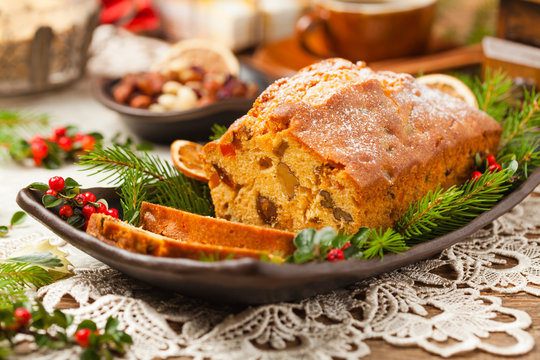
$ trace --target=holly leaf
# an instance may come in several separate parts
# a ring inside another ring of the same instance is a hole
[[[308,228],[310,229],[305,229],[300,231],[295,237],[293,240],[294,245],[295,245],[297,250],[301,252],[312,252],[314,243],[313,238],[316,232],[316,230],[312,228]]]
[[[6,236],[8,234],[9,230],[7,226],[0,226],[0,236]]]
[[[77,331],[83,329],[89,329],[93,331],[96,331],[97,329],[96,323],[91,320],[82,320],[77,327]]]
[[[80,184],[72,178],[71,177],[67,177],[65,180],[65,188],[70,188],[81,187],[82,185]]]
[[[47,208],[52,208],[61,205],[63,202],[63,200],[53,195],[45,194],[42,198],[42,202],[46,209]]]
[[[81,214],[73,214],[68,218],[66,222],[70,225],[76,228],[80,228],[85,224],[86,220],[86,218]]]
[[[107,320],[105,327],[105,332],[109,334],[111,334],[115,333],[118,325],[119,325],[119,321],[118,319],[113,317],[109,317]]]
[[[350,242],[353,247],[360,248],[366,243],[369,237],[370,229],[366,227],[362,227],[350,238]]]
[[[18,211],[14,213],[10,221],[10,225],[13,226],[19,225],[23,223],[26,219],[27,218],[27,214],[23,211]]]
[[[49,187],[47,184],[40,182],[34,182],[28,186],[28,188],[37,190],[45,192],[46,191],[50,188]]]
[[[5,261],[29,263],[33,265],[39,266],[46,270],[48,274],[52,277],[53,281],[69,276],[72,272],[68,268],[73,265],[65,258],[67,254],[58,249],[55,245],[51,245],[49,240],[44,241],[21,248],[11,254]]]

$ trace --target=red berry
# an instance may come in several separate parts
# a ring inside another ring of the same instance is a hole
[[[79,206],[81,206],[81,207],[86,205],[88,201],[84,194],[80,193],[74,197],[74,198],[75,203]]]
[[[91,202],[95,202],[96,200],[96,196],[92,193],[91,192],[87,192],[83,194],[84,196],[87,200],[87,201]]]
[[[42,136],[40,135],[35,135],[28,141],[30,144],[37,143],[44,143],[44,140]]]
[[[82,146],[82,149],[85,151],[89,151],[93,150],[95,142],[95,138],[90,135],[84,135],[80,141]]]
[[[36,141],[38,142],[33,142],[31,145],[31,151],[33,155],[33,157],[38,159],[42,159],[46,157],[48,153],[48,149],[47,145],[43,142],[42,142]]]
[[[496,163],[496,159],[495,156],[491,155],[490,154],[487,158],[488,165],[491,165]]]
[[[55,135],[52,135],[48,137],[47,140],[48,141],[54,143],[55,143],[59,140],[58,139]]]
[[[341,249],[342,250],[343,250],[351,246],[351,244],[352,243],[348,242],[342,246]]]
[[[65,182],[63,178],[58,176],[54,176],[49,179],[49,187],[54,190],[58,192],[64,189]]]
[[[118,210],[114,208],[110,208],[112,209],[107,210],[106,214],[112,217],[117,218],[118,218]]]
[[[56,191],[52,189],[48,189],[45,193],[45,194],[50,195],[57,196],[57,192]]]
[[[66,134],[66,127],[58,127],[60,128],[55,128],[53,131],[54,135],[58,138],[64,137]]]
[[[489,165],[489,168],[488,168],[491,173],[493,172],[497,172],[502,170],[502,168],[500,164],[496,163]]]
[[[68,150],[69,152],[72,148],[72,140],[68,137],[65,136],[58,139],[58,144],[61,149],[67,152]]]
[[[478,171],[474,171],[471,175],[470,178],[471,180],[475,180],[482,176],[482,173]]]
[[[106,205],[100,202],[98,202],[98,207],[96,212],[99,213],[103,214],[107,214],[107,209]]]
[[[90,344],[90,336],[92,332],[90,329],[79,329],[75,334],[76,340],[79,345],[84,348],[88,347]]]
[[[91,204],[87,204],[83,206],[82,211],[82,212],[86,219],[90,218],[90,216],[96,212],[96,208],[92,205]]]
[[[28,309],[22,307],[18,307],[20,308],[15,309],[14,313],[15,321],[16,321],[18,325],[23,326],[27,325],[30,322],[31,318],[31,314],[28,310]]]
[[[39,167],[42,165],[43,161],[43,159],[35,157],[33,157],[33,160],[36,166]]]
[[[68,218],[73,214],[73,210],[71,206],[67,205],[64,205],[60,208],[59,213],[60,217],[64,218],[62,219],[66,219]]]
[[[77,142],[81,142],[81,141],[85,135],[80,133],[76,133],[78,134],[75,134],[73,140]]]
[[[333,262],[338,261],[340,261],[344,259],[344,255],[342,250],[340,249],[331,249],[328,254],[328,260]]]

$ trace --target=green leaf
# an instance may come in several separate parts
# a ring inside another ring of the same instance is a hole
[[[70,188],[81,187],[82,185],[80,184],[72,178],[71,177],[67,177],[65,180],[65,188]]]
[[[92,133],[88,133],[88,135],[92,136],[96,141],[97,142],[102,141],[104,137],[103,136],[101,133],[97,132],[90,132]]]
[[[8,234],[9,230],[7,226],[0,226],[0,236],[6,236]]]
[[[63,265],[62,261],[55,255],[47,251],[48,252],[33,253],[17,257],[12,257],[6,260],[9,261],[23,263],[29,263],[34,265],[38,265],[51,268],[62,267]]]
[[[225,132],[227,131],[227,127],[218,124],[214,124],[211,128],[212,135],[209,138],[210,142],[211,141],[217,140],[222,137]]]
[[[45,191],[49,190],[49,186],[47,184],[40,182],[35,182],[31,184],[26,187],[32,189],[33,189],[45,192]]]
[[[43,205],[47,208],[52,208],[60,205],[63,203],[63,199],[61,198],[59,198],[53,195],[45,194],[44,196],[43,194],[42,201]]]
[[[366,227],[360,227],[359,229],[349,240],[352,246],[355,247],[359,248],[367,241],[369,237],[370,229]]]
[[[14,213],[10,221],[11,226],[14,226],[22,224],[26,220],[27,216],[27,214],[23,211],[18,211]]]
[[[337,236],[337,232],[331,227],[326,227],[322,229],[321,229],[314,234],[313,239],[313,244],[319,244],[326,247],[331,247],[333,239]]]
[[[69,217],[66,221],[68,224],[76,228],[80,228],[83,227],[86,222],[86,218],[81,214],[74,213],[74,214]]]
[[[109,207],[108,202],[104,199],[100,199],[95,202],[97,203],[102,203],[106,206],[107,210]]]
[[[77,330],[84,329],[89,329],[93,331],[96,331],[97,329],[96,323],[91,320],[84,320],[77,326]]]
[[[312,228],[302,230],[297,234],[293,240],[293,242],[297,250],[301,252],[312,252],[314,243],[313,239],[316,232],[316,230]]]
[[[115,332],[119,323],[118,319],[117,318],[109,317],[107,320],[105,327],[105,332],[111,334]]]
[[[87,348],[81,353],[80,360],[99,360],[101,359],[97,351],[92,348]]]

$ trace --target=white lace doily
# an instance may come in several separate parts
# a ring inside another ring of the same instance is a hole
[[[118,317],[122,328],[133,337],[134,342],[125,357],[129,359],[149,359],[176,356],[197,359],[357,359],[371,352],[364,340],[379,339],[396,346],[417,346],[431,353],[446,357],[459,353],[475,350],[502,355],[525,354],[534,348],[534,339],[526,330],[531,324],[531,318],[526,312],[503,306],[499,297],[482,295],[483,289],[498,293],[525,293],[540,297],[540,219],[540,196],[531,196],[512,211],[466,240],[446,250],[439,256],[356,284],[346,288],[300,301],[252,307],[207,303],[203,301],[153,289],[96,262],[69,245],[64,247],[72,256],[76,267],[74,276],[40,289],[38,293],[47,309],[52,309],[68,294],[80,304],[79,308],[66,310],[78,320],[89,317],[102,326],[109,315]],[[0,242],[0,257],[16,248],[49,235],[44,231],[15,239],[8,238]],[[78,357],[78,348],[59,351],[27,354],[28,359],[70,359]],[[514,339],[510,346],[498,345],[489,340],[494,333],[502,333]],[[444,266],[454,271],[450,279],[435,270]],[[502,314],[507,320],[498,320]]]

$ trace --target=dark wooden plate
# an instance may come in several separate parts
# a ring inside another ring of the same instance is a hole
[[[92,81],[93,94],[105,106],[118,113],[123,121],[140,137],[147,140],[160,143],[169,143],[179,138],[197,141],[208,141],[211,126],[216,123],[221,125],[228,126],[237,119],[247,113],[256,98],[233,98],[224,100],[199,108],[183,111],[172,111],[159,113],[144,109],[135,108],[116,102],[112,96],[112,89],[120,79],[109,79],[97,78]],[[239,80],[256,84],[259,89],[259,93],[272,83],[265,74],[258,70],[241,62]]]
[[[19,206],[63,239],[104,263],[132,277],[153,285],[185,294],[220,301],[259,304],[300,299],[348,285],[364,278],[380,274],[434,255],[472,234],[507,212],[520,202],[540,184],[540,167],[522,184],[498,203],[495,207],[479,216],[462,228],[428,242],[416,245],[404,253],[386,255],[383,260],[351,260],[339,262],[309,263],[301,265],[289,264],[276,264],[249,259],[229,260],[209,263],[186,259],[162,258],[133,253],[104,243],[92,236],[71,226],[42,206],[40,192],[24,188],[18,193],[17,200]],[[93,188],[87,190],[94,192],[98,198],[104,198],[114,207],[119,208],[119,200],[114,188]]]

